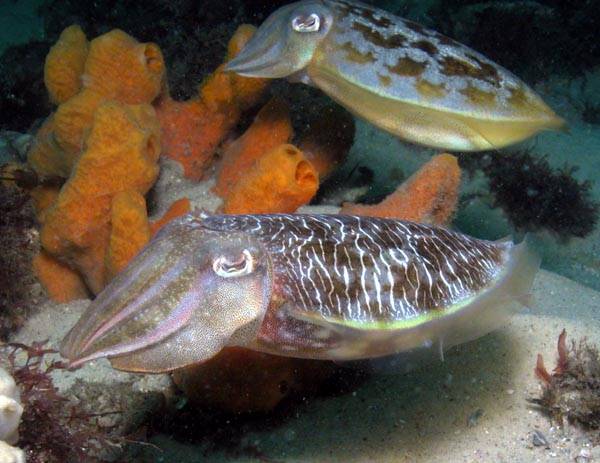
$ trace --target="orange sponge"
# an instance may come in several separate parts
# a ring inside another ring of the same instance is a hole
[[[79,26],[71,26],[63,31],[59,40],[48,55],[45,68],[45,80],[51,99],[59,105],[55,113],[43,124],[29,153],[28,162],[39,174],[69,178],[62,189],[39,187],[32,192],[39,220],[42,224],[41,238],[44,254],[39,259],[39,269],[60,268],[64,264],[81,276],[89,289],[97,294],[109,279],[124,267],[128,261],[150,238],[150,230],[143,196],[155,182],[158,174],[158,158],[161,148],[159,123],[153,108],[149,104],[163,91],[165,73],[163,57],[157,45],[140,43],[122,31],[114,30],[95,39],[89,44]],[[52,288],[51,271],[41,272],[48,288]],[[59,295],[65,299],[68,290]]]
[[[301,151],[291,145],[284,144],[275,148],[259,158],[251,168],[244,172],[244,176],[232,186],[224,201],[223,212],[230,214],[253,213],[288,213],[295,212],[299,207],[308,203],[316,193],[319,185],[318,174],[310,162],[306,160]]]
[[[91,291],[98,294],[106,282],[105,257],[110,237],[110,220],[113,197],[124,191],[132,190],[144,195],[156,180],[159,168],[157,163],[160,150],[160,130],[152,107],[148,105],[130,106],[115,102],[108,102],[100,106],[95,113],[91,129],[86,141],[86,147],[73,169],[72,175],[62,188],[54,205],[48,210],[41,234],[41,244],[46,251],[80,272]]]
[[[158,231],[168,223],[176,218],[186,214],[190,212],[191,208],[191,204],[189,198],[181,198],[173,203],[163,216],[150,224],[151,235],[155,235]]]
[[[90,89],[84,89],[58,107],[54,117],[54,139],[63,152],[61,160],[63,160],[62,170],[66,170],[68,176],[75,161],[83,148],[84,141],[91,125],[96,110],[106,99],[102,94]]]
[[[295,382],[295,360],[261,353],[239,348],[226,348],[206,363],[185,368],[174,372],[173,379],[195,405],[202,407],[211,406],[233,413],[269,412],[290,392]]]
[[[434,157],[397,189],[380,203],[375,205],[365,205],[348,203],[344,204],[341,210],[341,214],[351,214],[394,218],[439,225],[447,223],[456,209],[461,173],[456,157],[449,154],[441,154]]]
[[[218,195],[224,198],[228,195],[232,187],[237,184],[258,159],[267,152],[282,144],[288,143],[293,134],[288,105],[282,99],[273,98],[260,111],[251,125],[243,135],[228,146],[225,152],[219,169],[215,191]]]
[[[60,190],[58,187],[52,186],[47,186],[39,186],[31,190],[30,194],[37,220],[40,224],[44,223],[46,214],[57,198]]]
[[[159,47],[153,43],[140,43],[136,40],[121,30],[115,29],[91,41],[88,58],[85,65],[84,76],[84,87],[90,89],[106,97],[130,104],[150,103],[158,96],[162,89],[165,72],[164,60]]]
[[[29,164],[40,174],[68,177],[74,164],[84,147],[84,142],[90,129],[96,109],[104,102],[114,100],[130,104],[152,103],[163,89],[165,71],[162,55],[157,45],[150,43],[140,43],[122,31],[114,30],[95,39],[89,45],[79,26],[71,26],[63,31],[59,40],[48,55],[45,68],[45,80],[51,99],[60,104],[55,114],[49,118],[39,131],[29,157]]]
[[[202,408],[211,407],[230,413],[265,413],[271,411],[286,398],[296,396],[304,397],[316,394],[327,380],[340,374],[340,369],[331,362],[300,359],[276,356],[236,347],[227,347],[214,357],[206,362],[174,371],[172,377],[175,383],[185,394],[194,405]]]
[[[242,111],[255,104],[261,96],[267,84],[267,80],[246,78],[229,73],[223,73],[223,64],[200,85],[198,97],[185,102],[177,102],[167,97],[161,98],[157,110],[162,126],[164,154],[182,164],[185,176],[195,180],[201,179],[214,158],[216,150],[228,134],[238,122]],[[249,39],[255,30],[252,26],[240,26],[230,41],[229,50],[229,57],[235,54]]]
[[[238,348],[226,348],[206,363],[192,366],[173,372],[173,380],[177,385],[196,406],[204,407],[209,406],[234,413],[269,412],[289,393],[290,387],[294,382],[294,361],[284,357],[279,357]]]
[[[39,174],[45,176],[57,176],[67,178],[69,175],[72,167],[73,157],[65,153],[56,140],[55,129],[54,114],[47,118],[39,129],[28,153],[28,163],[31,168]]]
[[[42,250],[42,251],[33,258],[33,268],[36,275],[46,290],[48,294],[54,301],[62,303],[68,302],[72,300],[88,298],[88,294],[84,283],[78,273],[74,270],[55,259]]]
[[[156,109],[162,127],[164,155],[179,162],[183,166],[185,176],[194,180],[200,180],[204,175],[206,170],[213,160],[217,148],[237,120],[237,116],[231,117],[225,113],[208,111],[205,105],[199,99],[194,99],[184,102],[178,102],[168,98],[162,98]]]
[[[126,267],[132,258],[148,243],[151,235],[144,196],[133,190],[116,193],[112,200],[111,213],[111,231],[109,245],[106,256],[107,281],[110,280]]]
[[[88,42],[84,33],[78,25],[73,25],[66,28],[61,34],[57,42],[50,50],[45,60],[44,73],[44,80],[51,101],[56,104],[61,104],[79,92],[81,85],[81,78],[88,52]]]
[[[223,73],[224,63],[199,86],[199,97],[208,108],[212,111],[218,110],[232,113],[238,111],[246,109],[257,103],[268,83],[269,79],[252,78],[244,77],[234,73]],[[228,44],[228,50],[225,62],[229,61],[240,52],[257,30],[254,26],[245,24],[238,27]]]

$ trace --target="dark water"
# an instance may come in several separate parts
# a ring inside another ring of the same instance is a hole
[[[423,2],[386,0],[366,2],[422,24],[470,46],[520,77],[568,124],[568,131],[544,132],[505,149],[475,153],[455,153],[463,172],[458,204],[451,226],[477,238],[498,239],[511,235],[520,239],[529,233],[535,249],[542,257],[542,268],[568,278],[596,291],[600,290],[600,70],[600,1],[477,1],[431,0]],[[421,401],[435,401],[437,394],[444,394],[454,374],[464,395],[473,394],[469,378],[481,373],[481,402],[488,404],[498,400],[491,390],[500,378],[519,374],[506,357],[524,352],[509,334],[501,331],[450,355],[451,360],[407,377],[368,372],[362,367],[330,367],[327,380],[315,388],[295,370],[277,386],[285,398],[273,411],[238,415],[192,402],[180,392],[138,429],[129,429],[129,440],[147,441],[167,451],[145,445],[130,445],[122,461],[265,461],[378,461],[370,449],[389,444],[386,435],[403,430],[407,422],[423,421],[422,429],[412,430],[418,438],[405,452],[396,448],[397,461],[419,461],[419,447],[437,445],[430,422],[434,413],[445,413],[445,408],[421,406]],[[44,59],[64,27],[78,23],[90,39],[118,27],[142,42],[156,42],[164,54],[169,92],[173,100],[184,101],[194,97],[199,84],[223,61],[229,39],[240,23],[260,24],[273,11],[288,2],[281,0],[177,0],[169,1],[99,0],[91,2],[72,0],[0,0],[0,164],[25,161],[30,140],[46,117],[55,110],[44,85]],[[359,202],[378,203],[439,151],[403,142],[363,120],[357,118],[354,142],[345,161],[322,186],[313,204],[334,203],[340,191],[357,190]],[[319,90],[279,80],[268,91],[288,100],[297,143],[315,115],[332,102]],[[561,316],[578,321],[597,314],[595,307],[570,308],[563,305]],[[374,433],[352,435],[352,420],[360,420],[364,415]],[[253,107],[240,118],[236,131],[246,129],[259,108]],[[2,257],[3,279],[10,281],[14,262]],[[445,440],[454,428],[464,429],[446,416]],[[3,323],[3,333],[12,334],[18,323]],[[148,204],[159,203],[155,189],[148,196]],[[498,363],[487,378],[484,372],[491,361]],[[311,436],[311,419],[315,421],[320,434]],[[247,394],[248,388],[231,389],[230,394]],[[0,246],[15,248],[15,241],[0,241]],[[479,461],[500,461],[486,453]],[[289,394],[289,376],[298,382]],[[474,404],[472,420],[481,419]],[[3,225],[14,226],[13,221],[0,219]],[[25,269],[19,279],[32,278]],[[554,343],[554,338],[544,340],[544,347]],[[536,315],[548,316],[538,307]],[[36,228],[28,222],[22,229]],[[506,432],[492,427],[491,433]],[[22,313],[36,312],[30,307]]]

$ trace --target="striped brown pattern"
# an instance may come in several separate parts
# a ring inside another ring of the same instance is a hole
[[[203,221],[203,226],[216,230],[241,230],[256,236],[265,246],[272,261],[275,284],[284,300],[291,302],[301,311],[314,312],[337,319],[367,322],[410,319],[430,310],[438,310],[470,297],[491,284],[501,271],[507,259],[511,243],[496,243],[477,239],[444,229],[410,222],[388,219],[333,215],[297,215],[275,214],[267,215],[212,216]]]

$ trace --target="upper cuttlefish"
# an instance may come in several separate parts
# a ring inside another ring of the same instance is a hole
[[[521,141],[543,130],[563,128],[565,123],[531,88],[511,73],[470,48],[425,27],[371,6],[344,0],[305,0],[282,7],[269,16],[239,55],[227,64],[226,70],[248,77],[287,78],[318,87],[343,106],[377,126],[405,140],[441,149],[468,151],[495,149]]]

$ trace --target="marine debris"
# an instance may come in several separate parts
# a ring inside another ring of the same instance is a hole
[[[569,347],[566,342],[566,332],[564,329],[559,336],[557,346],[558,355],[555,367],[551,373],[545,367],[542,356],[538,354],[536,366],[534,370],[535,374],[542,384],[542,396],[529,400],[538,405],[551,416],[556,423],[563,425],[565,420],[579,425],[593,432],[596,442],[600,444],[600,354],[597,347],[589,344],[587,340],[583,339],[578,342],[572,341]]]

